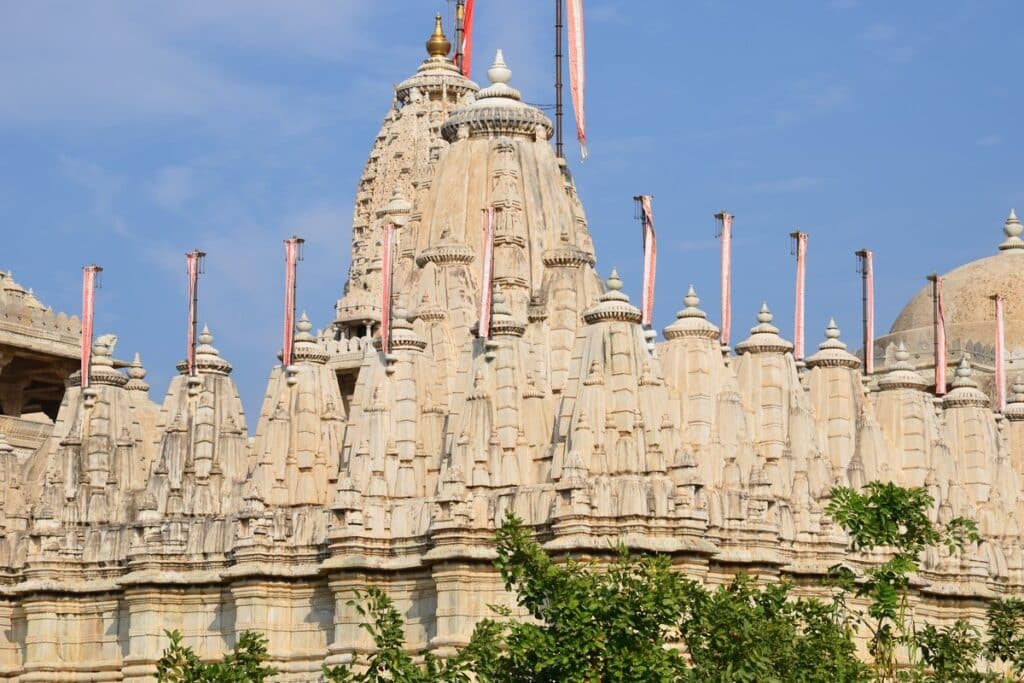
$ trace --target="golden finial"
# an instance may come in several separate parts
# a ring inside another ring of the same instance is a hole
[[[435,25],[433,33],[426,43],[426,49],[431,58],[446,58],[451,49],[451,44],[446,37],[443,31],[441,14],[437,13],[435,19]]]

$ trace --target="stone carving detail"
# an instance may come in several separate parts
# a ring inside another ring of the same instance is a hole
[[[1004,414],[993,413],[981,358],[962,358],[949,393],[939,399],[903,340],[894,341],[886,367],[867,378],[831,320],[818,350],[799,365],[766,304],[732,356],[691,288],[656,346],[614,268],[602,283],[581,203],[568,173],[547,142],[552,127],[544,114],[523,102],[499,53],[482,91],[445,58],[450,48],[438,21],[423,66],[395,88],[395,99],[375,141],[354,199],[351,272],[328,328],[317,333],[305,313],[297,321],[291,367],[273,367],[251,441],[232,372],[206,327],[198,338],[195,375],[182,361],[160,406],[150,401],[143,362],[114,359],[116,336],[96,339],[89,387],[72,374],[56,417],[32,450],[19,441],[29,421],[4,414],[0,438],[0,555],[6,592],[0,610],[0,670],[32,680],[85,680],[99,671],[112,680],[149,681],[164,643],[163,629],[180,628],[203,658],[221,655],[246,628],[267,633],[272,660],[290,681],[315,680],[323,663],[339,663],[370,646],[350,601],[353,589],[382,585],[407,617],[409,646],[445,654],[469,638],[475,622],[508,598],[491,563],[493,530],[510,510],[536,529],[554,554],[605,552],[612,540],[665,553],[694,574],[721,583],[737,569],[807,581],[839,562],[862,563],[824,513],[834,484],[858,487],[875,478],[928,489],[936,500],[931,519],[975,518],[984,537],[962,556],[931,552],[924,560],[919,600],[935,611],[1023,590],[1024,379],[1014,376]],[[78,321],[54,315],[5,275],[0,334],[13,319],[64,337]],[[389,221],[398,231],[391,347],[379,340],[382,228]],[[488,207],[497,211],[491,328],[480,330],[482,217]],[[1019,258],[1020,226],[1008,218],[1002,258]],[[2,347],[0,373],[17,362],[15,352]]]

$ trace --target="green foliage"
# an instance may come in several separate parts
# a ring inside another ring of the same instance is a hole
[[[404,621],[389,597],[376,587],[357,593],[352,601],[374,643],[374,652],[345,666],[323,667],[324,680],[334,683],[661,683],[815,683],[838,682],[977,683],[1008,680],[990,671],[996,661],[1008,666],[1024,681],[1024,599],[1005,599],[988,605],[987,638],[963,619],[945,626],[916,625],[909,605],[910,580],[925,549],[944,547],[953,554],[978,537],[974,523],[961,517],[944,526],[933,525],[928,514],[934,503],[927,492],[874,481],[861,491],[834,488],[827,513],[848,532],[853,550],[883,550],[887,560],[857,573],[843,565],[833,568],[828,583],[838,589],[831,601],[796,596],[789,582],[761,585],[742,574],[726,585],[710,589],[676,571],[667,557],[630,554],[621,546],[611,563],[554,562],[511,513],[497,532],[497,569],[528,619],[515,618],[511,609],[493,606],[496,617],[479,622],[468,645],[444,661],[429,652],[418,658],[404,649]],[[254,633],[243,633],[236,650],[220,663],[204,665],[176,631],[167,634],[171,642],[158,664],[158,682],[191,683],[263,681],[275,672],[267,666],[266,639]],[[869,664],[858,661],[853,635],[861,624],[870,629]],[[851,594],[868,600],[863,612],[848,607]],[[904,652],[909,661],[897,662],[897,652]]]
[[[815,599],[792,598],[790,584],[786,582],[759,587],[750,579],[740,574],[730,584],[709,592],[696,583],[690,583],[691,603],[681,625],[682,636],[693,662],[689,681],[790,681],[803,683],[865,680],[866,668],[856,657],[851,624],[836,604],[827,604]]]
[[[1024,599],[1012,598],[993,602],[988,607],[987,612],[988,640],[985,647],[985,655],[991,659],[1010,664],[1016,674],[1024,678]]]
[[[909,609],[910,576],[918,570],[919,556],[928,548],[943,546],[951,553],[961,550],[967,540],[978,540],[976,524],[970,520],[958,518],[941,527],[932,523],[928,513],[935,501],[923,488],[904,488],[892,483],[875,481],[867,484],[863,492],[844,487],[834,487],[826,513],[850,535],[852,550],[868,550],[881,549],[889,553],[889,560],[866,570],[863,576],[857,578],[848,567],[833,567],[832,582],[843,591],[852,591],[869,600],[865,621],[871,632],[869,651],[874,661],[875,676],[880,680],[894,680],[897,675],[897,648],[902,645],[909,650],[913,666],[923,671],[932,665],[921,649],[927,644],[930,657],[943,666],[953,666],[952,661],[961,661],[947,651],[955,641],[961,649],[974,645],[968,634],[955,625],[941,632],[933,630],[922,632],[923,642],[916,635]]]
[[[277,673],[276,669],[264,665],[268,658],[266,636],[253,631],[242,632],[235,650],[224,657],[223,661],[218,663],[203,663],[191,648],[183,645],[181,633],[175,630],[165,632],[171,642],[157,662],[157,682],[162,683],[261,683]]]
[[[323,667],[324,679],[332,683],[376,683],[380,682],[421,683],[467,683],[471,680],[467,674],[479,653],[479,648],[467,648],[451,659],[442,661],[431,653],[426,653],[423,664],[419,665],[404,649],[404,621],[390,598],[378,588],[372,586],[364,593],[356,592],[355,598],[349,602],[365,620],[361,625],[374,641],[375,649],[364,664],[357,659],[348,664],[335,667]]]

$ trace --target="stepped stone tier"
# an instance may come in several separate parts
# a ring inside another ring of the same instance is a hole
[[[423,64],[397,91],[356,193],[350,277],[330,323],[318,334],[305,314],[298,320],[292,366],[272,368],[252,439],[232,375],[208,328],[199,335],[194,376],[183,361],[160,406],[150,400],[142,363],[115,363],[116,336],[96,338],[88,390],[73,372],[78,321],[50,314],[5,275],[0,334],[16,327],[15,358],[51,359],[21,389],[0,394],[5,421],[36,401],[33,382],[62,372],[60,407],[37,418],[41,436],[32,447],[0,435],[0,678],[21,681],[151,681],[168,629],[178,629],[203,658],[220,657],[248,628],[265,632],[280,681],[317,681],[322,663],[340,663],[373,646],[350,600],[354,590],[377,584],[394,597],[406,620],[409,645],[444,655],[465,642],[490,605],[512,603],[492,565],[494,530],[508,510],[520,515],[555,555],[608,556],[611,542],[669,554],[680,570],[713,583],[742,570],[761,577],[793,576],[811,589],[829,566],[879,560],[846,551],[847,538],[824,514],[832,487],[879,479],[928,489],[935,498],[934,521],[964,515],[978,521],[983,537],[960,554],[930,552],[914,585],[916,602],[936,621],[983,617],[986,599],[1024,592],[1024,378],[1013,379],[1005,413],[993,412],[973,357],[960,356],[949,393],[937,399],[914,362],[916,331],[928,325],[920,294],[898,320],[885,366],[868,379],[831,320],[817,351],[798,366],[765,303],[745,340],[726,350],[692,286],[660,343],[652,345],[617,273],[599,279],[587,221],[571,178],[549,144],[553,126],[543,113],[523,102],[500,51],[481,90],[453,67],[439,21]],[[1009,349],[1024,347],[1017,222],[1011,215],[1002,253],[954,272],[947,280],[954,337],[983,344],[989,320],[980,308],[993,286],[1007,297]],[[380,348],[380,243],[385,220],[397,228],[392,348]],[[478,336],[483,216],[495,209],[493,319],[488,339]]]

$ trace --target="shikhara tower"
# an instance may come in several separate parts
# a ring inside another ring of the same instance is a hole
[[[832,320],[817,351],[799,367],[764,304],[747,338],[726,353],[693,288],[653,349],[614,269],[601,280],[583,209],[570,176],[551,148],[552,122],[524,102],[499,51],[481,89],[454,68],[439,19],[422,66],[399,85],[358,187],[353,217],[351,270],[332,322],[318,334],[305,314],[298,320],[292,368],[274,367],[251,440],[231,372],[207,328],[199,335],[194,374],[182,363],[160,406],[150,401],[142,363],[119,363],[110,334],[96,339],[89,391],[71,374],[58,410],[49,384],[37,399],[18,396],[3,381],[34,372],[28,360],[51,354],[49,375],[67,376],[76,320],[56,317],[4,275],[0,340],[0,403],[0,477],[5,483],[0,529],[0,678],[23,681],[148,680],[166,642],[162,631],[177,627],[204,658],[223,654],[247,628],[265,632],[282,680],[316,681],[322,664],[340,662],[372,646],[350,601],[352,590],[378,584],[394,597],[407,620],[409,646],[445,654],[465,641],[490,604],[511,602],[491,564],[493,531],[508,510],[519,515],[555,554],[607,554],[610,540],[670,554],[680,569],[713,582],[737,572],[814,579],[835,562],[862,562],[823,513],[831,488],[879,479],[928,488],[935,498],[934,520],[963,515],[977,520],[984,538],[961,555],[926,556],[918,599],[936,615],[979,618],[986,598],[1024,590],[1024,559],[1020,523],[1024,515],[1024,382],[1012,382],[1004,414],[991,410],[979,311],[949,325],[982,360],[959,356],[950,392],[941,400],[930,394],[912,304],[881,349],[887,366],[865,379]],[[1010,367],[1021,358],[1020,223],[1011,215],[994,273],[1008,300]],[[484,214],[495,215],[493,313],[489,337],[478,334]],[[382,241],[385,222],[396,229],[394,301],[382,307]],[[378,331],[383,316],[391,315],[391,349],[382,350]],[[963,297],[981,296],[979,285],[952,277]]]

